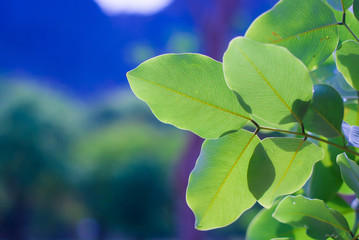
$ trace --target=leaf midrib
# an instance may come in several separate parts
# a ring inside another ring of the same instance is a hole
[[[330,123],[328,119],[321,114],[317,108],[313,105],[312,106],[313,110],[328,124],[341,136],[342,136],[342,134],[338,129],[334,127],[334,125]]]
[[[206,102],[188,95],[175,90],[159,84],[145,79],[140,77],[131,75],[133,77],[139,79],[156,86],[160,87],[164,89],[175,93],[193,100],[199,102],[203,104],[217,109],[240,117],[244,118],[248,120],[252,120],[250,118],[237,113],[231,111],[214,105],[210,103]]]
[[[330,225],[345,231],[348,233],[350,233],[350,230],[347,229],[343,227],[327,221],[321,218],[317,217],[311,215],[298,212],[291,212],[286,214],[291,215],[296,215],[309,217]]]

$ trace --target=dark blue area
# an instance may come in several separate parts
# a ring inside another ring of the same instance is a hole
[[[196,31],[188,6],[188,1],[178,0],[163,11],[153,16],[127,15],[121,15],[114,17],[109,17],[103,13],[96,3],[90,0],[11,0],[9,1],[0,1],[0,73],[6,75],[19,76],[23,75],[33,77],[46,84],[64,88],[80,96],[91,96],[112,88],[127,84],[125,73],[135,67],[135,63],[129,60],[129,48],[133,42],[145,43],[155,49],[155,54],[166,53],[165,46],[171,34],[179,30],[191,32]],[[244,1],[243,7],[248,11],[246,22],[250,23],[255,17],[274,4],[273,0],[256,1],[254,6],[252,1]],[[211,1],[200,0],[200,4],[206,8],[211,6]],[[233,36],[244,33],[240,32],[233,32]]]

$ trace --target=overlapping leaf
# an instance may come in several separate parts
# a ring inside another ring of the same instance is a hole
[[[311,142],[296,138],[266,138],[257,146],[250,161],[248,171],[248,179],[249,189],[260,204],[267,208],[271,207],[274,200],[279,196],[292,193],[298,190],[303,186],[310,176],[312,172],[314,164],[323,158],[323,150]]]
[[[189,183],[187,190],[187,202],[194,213],[196,217],[196,228],[202,230],[212,229],[225,226],[236,220],[242,213],[253,205],[256,200],[248,189],[247,176],[247,171],[250,158],[256,146],[260,140],[255,134],[244,130],[240,130],[237,132],[228,134],[216,140],[206,140],[203,145],[200,155],[195,167],[190,176]]]
[[[305,229],[295,228],[287,224],[284,224],[278,221],[274,218],[272,216],[277,206],[277,203],[268,209],[262,209],[253,219],[248,227],[246,235],[246,240],[251,240],[278,239],[282,239],[286,237],[290,239],[311,240],[312,238],[308,237],[305,232]]]
[[[288,48],[292,53],[306,64],[310,70],[317,68],[336,48],[338,41],[338,28],[336,19],[330,8],[325,4],[319,0],[282,0],[273,8],[256,19],[248,29],[245,36],[256,41],[276,44]]]
[[[226,85],[223,74],[222,64],[206,56],[195,54],[167,54],[151,59],[143,63],[138,67],[127,74],[130,85],[134,93],[148,104],[155,115],[163,122],[172,124],[180,128],[189,130],[204,138],[217,138],[224,133],[236,129],[243,127],[249,120],[249,116],[240,106],[234,93]]]
[[[319,146],[324,150],[324,158],[320,161],[316,163],[312,174],[310,179],[307,183],[306,192],[306,196],[313,198],[317,198],[321,199],[326,202],[332,199],[340,188],[342,183],[342,180],[339,167],[336,162],[336,156],[342,152],[342,150],[325,143],[319,142]],[[343,145],[343,137],[340,137],[329,140],[339,145]]]
[[[224,72],[227,83],[239,96],[239,101],[244,105],[248,105],[247,110],[254,115],[263,119],[268,122],[276,124],[285,124],[291,122],[297,122],[301,123],[301,119],[307,109],[310,100],[312,96],[312,85],[309,73],[305,66],[285,48],[273,45],[259,43],[245,38],[240,37],[232,40],[224,56]]]
[[[289,224],[296,227],[306,228],[309,236],[315,239],[324,240],[330,237],[340,240],[345,240],[352,239],[348,223],[342,214],[335,210],[328,208],[323,201],[317,199],[311,200],[301,196],[291,197],[293,196],[288,196],[281,201],[278,206],[273,215],[278,221]]]
[[[307,112],[303,120],[304,125],[307,130],[329,138],[341,136],[341,125],[343,120],[344,110],[343,100],[337,91],[332,87],[328,85],[323,84],[319,84],[314,86],[314,94]]]
[[[359,70],[358,66],[359,58],[359,43],[356,42],[351,40],[347,40],[349,41],[346,41],[341,44],[336,52],[337,65],[338,69],[343,75],[345,79],[348,83],[350,85],[356,89],[359,90]]]
[[[348,223],[351,230],[353,226],[354,227],[356,215],[355,211],[340,195],[336,195],[336,196],[326,203],[326,204],[329,208],[334,209],[339,212],[344,216]]]

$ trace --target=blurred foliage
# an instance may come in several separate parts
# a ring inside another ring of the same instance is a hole
[[[171,183],[171,171],[184,144],[185,135],[172,127],[157,129],[157,122],[143,103],[137,101],[126,92],[114,93],[100,104],[89,103],[85,105],[42,87],[24,82],[11,81],[1,82],[0,129],[0,214],[0,237],[7,239],[26,239],[30,237],[61,238],[67,236],[76,236],[78,231],[75,226],[85,219],[94,219],[101,229],[93,237],[114,233],[123,236],[129,235],[138,237],[153,236],[166,236],[173,232],[173,213]]]

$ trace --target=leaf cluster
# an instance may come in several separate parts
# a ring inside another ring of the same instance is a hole
[[[224,55],[222,63],[200,54],[166,54],[148,60],[127,74],[130,85],[136,96],[147,103],[156,117],[161,121],[192,132],[205,139],[195,167],[190,175],[186,198],[188,204],[196,216],[196,229],[205,230],[223,227],[233,222],[257,202],[265,208],[252,221],[247,234],[247,239],[274,239],[278,237],[292,239],[358,239],[352,218],[354,211],[338,196],[343,181],[355,194],[359,194],[359,167],[355,161],[359,154],[355,148],[359,147],[358,106],[356,96],[348,106],[342,96],[335,88],[327,84],[314,84],[314,72],[324,67],[330,56],[334,55],[336,67],[354,91],[359,91],[359,40],[355,34],[359,34],[359,0],[281,0],[272,9],[258,17],[251,25],[244,36],[232,39]],[[270,132],[282,132],[285,137],[270,137]],[[264,224],[269,224],[271,230],[266,233],[261,232]],[[264,133],[266,137],[259,137],[258,133]],[[353,5],[354,14],[348,10]]]

